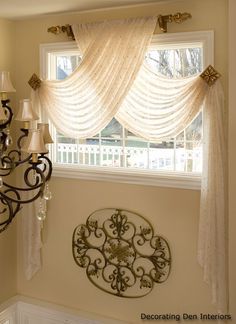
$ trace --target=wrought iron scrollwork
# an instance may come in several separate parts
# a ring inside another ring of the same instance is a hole
[[[44,153],[39,154],[37,163],[32,161],[32,155],[30,154],[24,157],[21,150],[22,143],[28,136],[28,129],[21,129],[22,133],[17,142],[17,148],[9,151],[9,145],[7,145],[7,138],[10,137],[8,131],[12,118],[12,109],[8,106],[9,100],[1,100],[2,108],[4,108],[6,112],[7,118],[6,122],[0,124],[0,204],[0,233],[4,231],[12,221],[17,213],[19,212],[23,205],[34,201],[38,198],[43,196],[45,186],[51,177],[52,169],[52,164],[49,158]],[[22,171],[24,184],[21,188],[10,184],[3,180],[3,178],[11,174],[17,167],[18,170],[22,166],[23,170]]]
[[[89,216],[85,224],[80,225],[74,229],[72,242],[73,256],[77,265],[86,269],[86,273],[89,280],[96,286],[106,292],[121,297],[126,297],[133,298],[145,296],[152,291],[155,283],[163,283],[169,276],[171,264],[171,255],[169,246],[167,242],[163,237],[155,235],[152,225],[144,218],[140,215],[124,210],[107,208],[96,211]]]

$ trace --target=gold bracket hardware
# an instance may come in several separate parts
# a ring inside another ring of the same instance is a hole
[[[186,20],[190,18],[192,18],[191,14],[187,13],[177,13],[173,15],[172,14],[166,15],[159,15],[158,18],[158,23],[160,28],[163,32],[167,32],[167,23],[175,22],[177,23],[181,23]]]
[[[52,33],[56,35],[60,34],[61,33],[66,33],[69,38],[73,40],[75,40],[74,34],[73,33],[72,26],[68,24],[61,26],[55,26],[49,27],[47,31]]]
[[[38,76],[34,73],[31,77],[29,81],[28,82],[28,83],[31,87],[34,91],[35,90],[39,88],[41,84],[42,81],[41,80]]]
[[[172,14],[166,15],[159,15],[158,18],[158,23],[160,28],[163,32],[167,32],[167,23],[175,22],[177,23],[181,23],[186,20],[192,17],[191,14],[187,13],[177,13],[173,15]],[[60,26],[61,25],[53,26],[49,27],[47,31],[56,35],[58,35],[62,33],[66,33],[69,39],[75,40],[75,38],[73,33],[72,26],[68,24]]]
[[[210,86],[211,86],[215,83],[217,79],[221,77],[221,76],[210,64],[200,75],[201,78]]]

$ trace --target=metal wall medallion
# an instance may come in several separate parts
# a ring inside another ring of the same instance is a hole
[[[154,231],[152,226],[148,221],[138,214],[125,210],[115,209],[110,208],[96,211],[89,216],[85,224],[80,225],[74,229],[72,244],[73,256],[76,264],[83,268],[86,268],[86,273],[89,280],[96,286],[106,292],[121,297],[126,297],[133,298],[145,296],[152,291],[155,283],[162,283],[169,277],[171,262],[171,256],[169,247],[167,241],[160,236],[154,236]]]

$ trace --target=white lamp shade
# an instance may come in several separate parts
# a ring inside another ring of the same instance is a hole
[[[10,77],[10,73],[6,71],[0,71],[0,93],[7,93],[14,92],[16,91],[11,82]]]
[[[29,99],[22,99],[21,101],[20,99],[20,104],[18,112],[15,118],[15,120],[22,121],[30,121],[39,119],[38,115],[34,112],[32,105],[32,101]]]
[[[49,144],[54,142],[53,141],[50,134],[49,129],[49,124],[45,123],[38,123],[37,125],[38,129],[40,129],[42,131],[43,135],[43,139],[45,144]]]
[[[25,143],[21,149],[21,150],[26,152],[29,153],[48,153],[48,151],[45,146],[43,139],[43,135],[41,130],[37,129],[34,129],[30,130],[26,141],[25,142]]]

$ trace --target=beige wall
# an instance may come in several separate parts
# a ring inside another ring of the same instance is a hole
[[[50,204],[48,216],[43,233],[44,240],[43,253],[43,269],[30,281],[25,280],[22,269],[22,256],[21,245],[18,250],[18,293],[74,308],[122,319],[130,323],[139,323],[140,312],[153,313],[187,313],[198,314],[202,312],[215,313],[216,309],[212,306],[209,287],[203,282],[201,270],[196,260],[199,207],[200,195],[198,191],[163,188],[58,178],[52,178],[51,187],[54,197]],[[77,267],[74,262],[71,251],[71,241],[74,228],[79,224],[84,223],[88,215],[95,210],[106,207],[118,207],[135,211],[147,217],[152,223],[157,232],[167,238],[170,245],[173,258],[173,265],[171,274],[167,282],[154,288],[153,292],[144,298],[129,300],[121,299],[104,293],[93,286],[88,280],[83,269]],[[169,24],[169,32],[205,30],[215,30],[215,66],[222,75],[225,88],[227,87],[227,0],[184,0],[171,3],[113,10],[98,11],[69,15],[58,15],[31,20],[20,21],[16,23],[16,46],[17,50],[16,63],[16,85],[18,92],[18,98],[28,97],[30,90],[26,83],[33,72],[39,73],[39,44],[62,41],[66,41],[65,35],[56,36],[47,33],[47,28],[53,25],[136,16],[158,14],[165,14],[179,12],[190,12],[193,18],[181,25]]]
[[[230,0],[229,3],[229,137],[229,179],[229,239],[229,270],[230,290],[229,288],[230,296],[230,308],[236,320],[236,278],[235,274],[236,272],[235,243],[236,215],[236,202],[235,198],[236,182],[236,173],[235,169],[236,163],[236,148],[235,150],[236,129],[235,124],[236,126],[236,93],[235,89],[236,79],[236,48],[235,37],[236,23],[235,19],[236,9],[236,4],[235,0]]]
[[[15,224],[6,231],[0,234],[0,303],[12,296],[16,294],[16,228]],[[14,79],[14,55],[15,27],[14,23],[10,22],[6,20],[0,19],[0,71],[10,71],[13,81]]]
[[[9,70],[14,73],[14,64],[13,64],[15,56],[14,48],[15,32],[15,24],[12,22],[0,18],[0,40],[1,44],[0,57],[0,69],[3,70]]]

